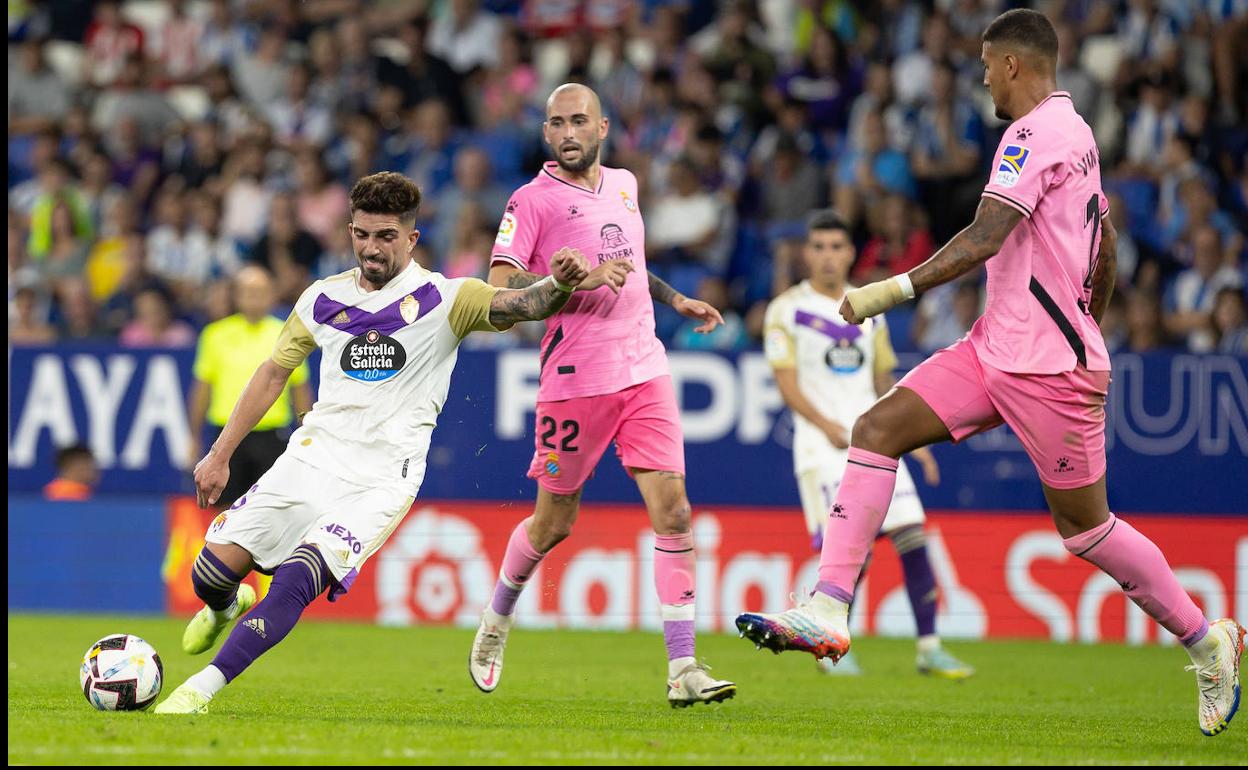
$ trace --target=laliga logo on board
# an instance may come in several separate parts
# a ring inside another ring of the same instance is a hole
[[[484,549],[481,533],[474,524],[461,517],[440,513],[432,508],[427,507],[410,513],[377,557],[376,580],[377,622],[386,625],[411,625],[422,619],[453,622],[459,625],[477,625],[480,610],[492,596],[496,573]]]

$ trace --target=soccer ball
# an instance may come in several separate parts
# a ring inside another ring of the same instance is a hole
[[[161,660],[152,646],[137,636],[125,634],[115,634],[104,637],[91,646],[83,657],[80,672],[80,682],[85,697],[96,709],[105,711],[146,709],[155,702],[161,691],[163,680],[163,668]]]

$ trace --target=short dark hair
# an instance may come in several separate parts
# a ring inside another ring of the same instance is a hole
[[[56,463],[58,471],[64,471],[70,463],[80,459],[93,460],[93,456],[89,448],[84,443],[77,443],[58,449],[56,456]]]
[[[849,227],[843,219],[832,209],[823,209],[812,212],[807,219],[807,229],[809,234],[818,231],[843,231],[848,238],[851,234]]]
[[[1047,17],[1037,11],[1019,8],[1001,14],[989,24],[982,37],[984,42],[1012,44],[1028,48],[1048,59],[1056,61],[1059,46],[1056,30]]]
[[[375,214],[391,214],[398,215],[402,221],[414,223],[422,198],[421,192],[416,183],[402,174],[388,171],[377,173],[361,178],[352,189],[350,196],[350,207],[352,214],[357,211]]]

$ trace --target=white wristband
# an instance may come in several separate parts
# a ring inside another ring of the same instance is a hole
[[[915,291],[912,282],[907,273],[903,273],[893,276],[906,300],[915,298]]]
[[[556,289],[565,293],[571,293],[575,290],[574,286],[562,284],[552,275],[548,275],[547,278],[549,279]]]

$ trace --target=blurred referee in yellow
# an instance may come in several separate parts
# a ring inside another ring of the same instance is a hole
[[[205,419],[217,433],[223,428],[249,379],[260,363],[270,358],[284,322],[271,315],[275,300],[274,286],[268,270],[255,265],[242,268],[235,277],[233,294],[236,313],[206,326],[200,335],[194,365],[189,410],[191,437],[188,467],[193,468],[202,456],[202,444]],[[219,509],[228,508],[260,478],[283,452],[296,418],[312,408],[308,369],[305,362],[293,371],[286,389],[249,435],[241,443],[230,460],[230,478],[215,507]]]

